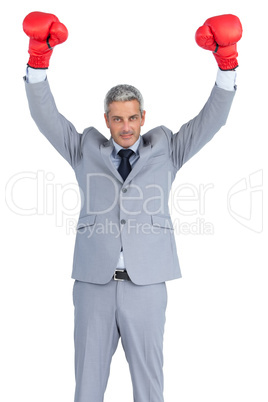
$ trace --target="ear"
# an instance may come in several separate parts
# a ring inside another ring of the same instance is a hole
[[[145,122],[145,117],[146,113],[145,109],[142,113],[141,120],[141,126],[143,126]]]
[[[111,129],[110,128],[109,123],[109,119],[106,113],[104,113],[104,116],[107,128]]]

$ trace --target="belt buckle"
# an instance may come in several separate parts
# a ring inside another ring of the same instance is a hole
[[[116,281],[126,281],[124,279],[120,279],[116,278],[116,273],[119,272],[123,272],[126,270],[122,269],[118,269],[116,270],[115,271],[115,272],[113,276],[113,279]]]

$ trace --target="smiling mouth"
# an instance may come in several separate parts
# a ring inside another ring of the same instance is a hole
[[[121,138],[126,139],[131,137],[134,135],[131,133],[127,134],[120,134]]]

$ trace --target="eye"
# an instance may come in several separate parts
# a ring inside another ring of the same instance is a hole
[[[122,120],[118,117],[114,117],[113,120],[115,122],[119,122]]]
[[[137,120],[138,116],[134,115],[136,116],[131,116],[130,120],[134,121]]]

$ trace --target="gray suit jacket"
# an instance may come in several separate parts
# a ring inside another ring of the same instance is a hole
[[[93,127],[86,128],[82,134],[78,133],[73,125],[58,112],[47,81],[36,84],[25,83],[31,114],[39,129],[74,169],[81,193],[81,211],[78,223],[74,255],[72,277],[77,280],[101,284],[110,281],[116,267],[121,247],[124,253],[125,266],[133,282],[140,285],[153,284],[181,277],[177,254],[173,228],[168,206],[170,187],[180,167],[204,146],[225,123],[236,91],[227,91],[215,86],[207,102],[199,114],[180,129],[175,135],[165,126],[156,127],[142,136],[139,149],[140,157],[124,183],[110,158],[113,147],[112,141],[105,137]]]

